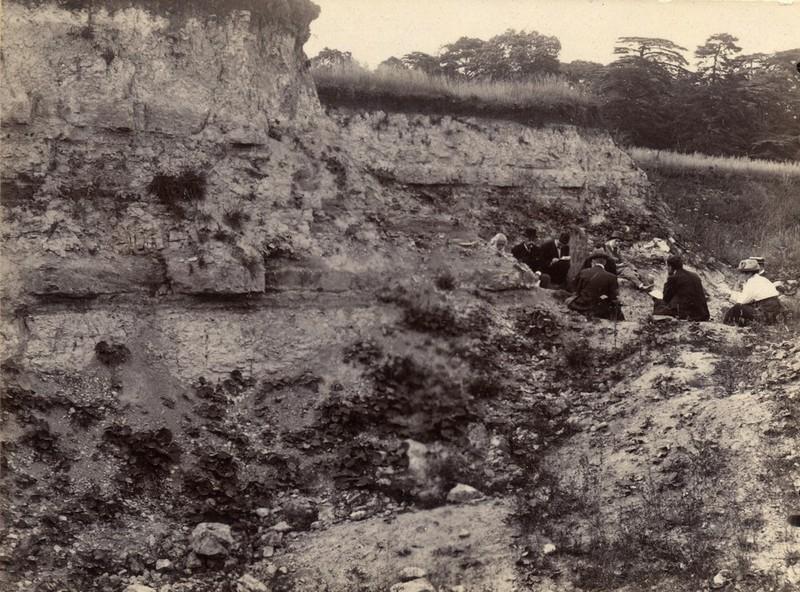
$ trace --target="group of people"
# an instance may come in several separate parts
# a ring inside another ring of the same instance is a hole
[[[619,279],[627,280],[635,287],[642,290],[650,290],[654,287],[643,282],[635,270],[625,264],[619,255],[622,236],[615,234],[606,242],[597,246],[584,261],[572,284],[573,292],[565,301],[570,309],[591,317],[613,320],[625,320],[619,297]],[[709,321],[708,297],[697,274],[684,268],[683,259],[678,255],[670,255],[666,260],[668,275],[662,291],[653,290],[649,292],[653,300],[653,314],[691,321]],[[745,278],[742,292],[733,296],[735,304],[724,313],[723,322],[730,325],[746,326],[755,323],[773,323],[780,317],[782,310],[776,286],[764,276],[763,259],[753,257],[741,261],[737,269]],[[535,229],[528,229],[522,242],[511,248],[512,255],[540,276],[540,286],[547,288],[566,289],[571,260],[569,247],[570,235],[564,231],[556,238],[537,243]]]

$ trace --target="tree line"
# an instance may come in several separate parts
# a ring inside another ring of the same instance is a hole
[[[435,55],[419,52],[388,58],[377,69],[418,70],[432,76],[442,76],[463,80],[524,81],[547,75],[564,75],[573,85],[586,88],[599,98],[602,122],[625,144],[685,152],[698,151],[714,155],[759,157],[780,160],[800,160],[800,74],[797,69],[800,58],[800,48],[769,54],[743,54],[736,37],[726,33],[712,35],[687,58],[688,49],[666,39],[643,37],[620,37],[613,50],[618,59],[607,65],[586,61],[560,62],[558,58],[562,46],[557,38],[534,31],[509,30],[488,40],[465,37],[446,45]],[[310,61],[315,68],[355,63],[351,53],[326,48]]]

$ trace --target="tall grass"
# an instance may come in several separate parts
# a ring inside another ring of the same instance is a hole
[[[335,104],[349,100],[384,101],[395,107],[402,107],[404,103],[418,107],[426,105],[433,107],[447,106],[456,114],[472,109],[477,113],[493,113],[535,111],[559,112],[564,115],[570,112],[579,113],[597,107],[596,99],[584,90],[572,86],[563,78],[552,75],[542,76],[533,80],[516,82],[480,80],[459,80],[441,76],[432,76],[420,71],[386,68],[373,71],[351,66],[314,69],[312,74],[322,101]]]
[[[736,265],[740,259],[754,255],[766,257],[768,275],[794,277],[800,274],[800,163],[716,157],[700,154],[681,154],[633,147],[629,152],[638,165],[647,172],[657,195],[671,208],[683,240],[698,246],[701,252],[712,255],[726,263]]]
[[[718,157],[698,153],[688,154],[634,147],[627,150],[640,167],[656,169],[665,174],[691,172],[704,172],[740,175],[754,177],[783,178],[795,178],[800,177],[800,162],[781,162],[741,157]]]

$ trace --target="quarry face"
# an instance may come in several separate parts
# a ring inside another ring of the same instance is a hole
[[[592,588],[569,575],[598,535],[579,517],[602,505],[606,519],[626,503],[619,481],[639,492],[652,456],[664,459],[657,483],[697,483],[681,459],[714,452],[695,446],[699,422],[715,447],[727,428],[748,432],[730,466],[739,469],[765,459],[763,435],[774,420],[774,401],[753,381],[762,380],[793,400],[798,394],[796,343],[774,346],[787,353],[769,375],[723,373],[726,397],[706,396],[720,385],[709,377],[734,344],[744,358],[750,338],[719,327],[673,327],[666,337],[644,322],[650,299],[629,289],[630,323],[590,325],[571,316],[547,291],[530,286],[511,260],[486,246],[497,231],[516,237],[532,222],[549,233],[580,226],[582,246],[622,226],[639,245],[670,232],[645,175],[604,131],[561,125],[533,127],[505,120],[321,107],[301,49],[319,9],[307,0],[246,0],[215,2],[11,0],[3,5],[1,193],[2,221],[2,434],[3,585],[10,590],[194,591],[213,590],[501,590]],[[753,564],[767,571],[780,544],[778,502],[765,508]],[[645,581],[670,589],[672,573],[647,574],[627,565],[604,575],[602,590]],[[550,483],[551,475],[571,475],[568,485],[597,480],[596,496],[582,508],[566,505],[569,492]],[[690,548],[706,550],[730,535],[720,520],[699,543],[691,532],[667,532]],[[699,552],[670,561],[717,572],[728,564]],[[769,445],[790,455],[793,442],[777,429]],[[643,246],[637,263],[648,273],[663,273]],[[610,467],[586,461],[599,449],[616,455]],[[705,498],[726,506],[716,488],[702,480]],[[738,495],[759,490],[747,481]],[[559,529],[539,523],[548,514]]]

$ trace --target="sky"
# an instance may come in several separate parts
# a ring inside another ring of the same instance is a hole
[[[623,36],[665,37],[688,49],[687,57],[712,34],[726,32],[738,37],[743,53],[772,52],[800,47],[800,0],[422,0],[313,0],[321,9],[321,14],[311,25],[311,37],[304,47],[308,56],[312,57],[325,47],[351,52],[356,60],[373,68],[390,56],[399,57],[414,50],[435,54],[441,46],[464,36],[486,39],[511,28],[557,36],[563,46],[559,58],[563,63],[578,59],[606,63],[614,60],[613,49],[616,38]]]

